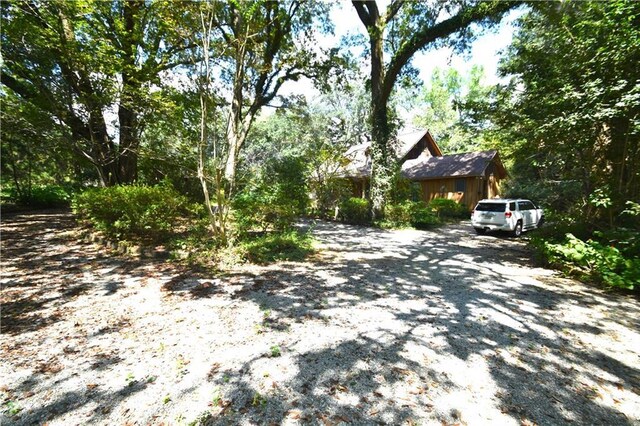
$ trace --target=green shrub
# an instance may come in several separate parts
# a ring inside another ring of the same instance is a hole
[[[283,231],[291,227],[296,217],[296,210],[293,205],[288,203],[273,192],[260,188],[261,189],[244,191],[236,196],[233,201],[233,206],[234,218],[237,230],[241,235],[256,230],[264,232],[268,229],[279,231]]]
[[[155,187],[141,186],[118,186],[89,189],[78,195],[74,198],[72,205],[74,211],[80,218],[89,222],[92,226],[110,236],[120,239],[137,239],[157,241],[166,239],[175,228],[177,219],[186,216],[194,216],[195,207],[189,204],[186,198],[177,193],[172,187],[164,185]]]
[[[416,202],[412,210],[411,221],[412,226],[418,229],[425,229],[430,228],[439,224],[440,220],[426,204],[422,202]]]
[[[370,204],[368,200],[355,197],[344,200],[340,205],[339,210],[339,218],[343,221],[352,224],[356,224],[360,225],[369,224],[371,221],[370,208]]]
[[[436,198],[428,202],[428,207],[434,211],[438,217],[445,218],[468,218],[470,214],[466,206],[460,203],[453,200],[442,198]]]
[[[313,252],[313,240],[309,234],[292,230],[287,232],[277,233],[272,233],[247,240],[241,241],[238,247],[238,251],[241,257],[253,263],[263,264],[281,260],[300,261]]]
[[[314,212],[321,217],[328,218],[333,218],[336,207],[340,205],[345,200],[352,196],[353,192],[352,183],[344,179],[328,179],[320,183],[311,181],[313,194],[315,195]]]
[[[579,271],[581,275],[598,280],[610,286],[629,289],[640,289],[640,257],[625,257],[622,251],[612,245],[606,245],[592,239],[584,241],[571,234],[566,234],[565,239],[557,243],[546,241],[537,241],[538,245],[542,250],[548,260],[561,266],[567,266]]]
[[[237,230],[241,235],[253,230],[265,231],[269,229],[280,231],[289,229],[297,216],[304,213],[309,201],[305,177],[305,166],[301,159],[288,157],[271,162],[235,196],[232,205]]]
[[[398,228],[411,226],[414,207],[414,203],[411,201],[406,201],[396,204],[386,204],[384,210],[384,227],[391,227]]]
[[[400,204],[406,201],[415,201],[420,200],[422,191],[420,184],[403,177],[398,173],[396,173],[392,181],[392,186],[389,195],[389,200],[391,204]]]
[[[425,229],[433,226],[439,224],[439,219],[427,205],[423,202],[406,201],[398,204],[390,204],[385,207],[385,213],[383,227],[394,227],[394,228],[411,226],[420,229]]]
[[[31,191],[19,193],[13,188],[10,191],[10,198],[18,204],[25,205],[30,207],[39,208],[69,207],[71,201],[73,190],[69,187],[65,187],[57,185],[39,185],[31,187]]]

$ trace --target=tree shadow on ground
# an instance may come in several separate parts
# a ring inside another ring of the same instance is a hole
[[[85,420],[89,423],[100,420],[122,401],[146,388],[146,383],[133,381],[115,391],[90,387],[83,390],[66,392],[49,401],[47,395],[64,383],[77,381],[78,371],[69,366],[69,359],[73,359],[89,371],[99,372],[110,369],[125,360],[116,350],[104,350],[100,347],[82,347],[88,338],[103,337],[113,334],[114,338],[130,326],[125,318],[109,318],[108,322],[86,325],[86,330],[73,320],[75,301],[92,294],[107,298],[119,293],[124,278],[143,279],[148,275],[149,262],[118,259],[112,251],[80,241],[74,218],[68,211],[55,210],[30,212],[2,217],[2,293],[1,327],[3,336],[2,349],[6,362],[11,357],[11,367],[28,373],[12,383],[11,388],[3,387],[2,402],[26,399],[36,391],[40,397],[35,406],[20,411],[18,417],[2,414],[1,424],[43,424],[87,405],[96,407],[92,415]],[[40,348],[37,338],[49,339],[48,353],[34,352],[34,348]],[[61,324],[66,324],[71,333],[60,336]],[[33,334],[45,329],[46,335]],[[158,270],[166,267],[158,263]]]
[[[75,220],[70,212],[57,210],[13,214],[3,218],[2,235],[3,256],[1,328],[3,333],[14,335],[36,331],[60,321],[64,316],[66,305],[89,291],[102,291],[103,296],[115,295],[121,287],[119,281],[109,278],[129,275],[135,278],[144,278],[148,273],[149,264],[157,263],[160,268],[161,262],[126,259],[119,259],[112,250],[79,241]],[[85,282],[84,275],[85,270],[101,272],[101,277]],[[53,305],[57,306],[57,314],[52,315],[44,309]]]
[[[286,384],[296,404],[284,403],[276,390],[265,404],[278,404],[277,409],[236,413],[233,422],[243,418],[266,423],[283,421],[289,411],[303,406],[302,419],[347,419],[355,423],[397,423],[416,420],[436,420],[444,422],[474,421],[473,410],[489,407],[516,420],[542,424],[575,422],[581,424],[629,424],[632,420],[603,401],[604,396],[592,384],[638,392],[640,372],[582,340],[603,333],[607,322],[633,328],[639,308],[632,299],[579,285],[564,284],[552,288],[531,277],[531,255],[521,242],[489,236],[470,237],[467,228],[455,227],[428,233],[409,232],[410,238],[402,238],[402,233],[318,222],[313,232],[328,248],[325,259],[316,261],[312,267],[291,265],[261,274],[232,295],[276,312],[278,317],[294,324],[309,321],[324,321],[328,335],[336,322],[343,328],[354,327],[327,347],[287,348],[297,374]],[[488,380],[495,389],[490,401],[479,402],[474,396],[475,388]],[[231,400],[255,393],[248,382],[241,382],[229,392]],[[414,391],[403,400],[392,394],[396,382]],[[444,411],[438,404],[447,396],[461,395],[459,402],[449,400]],[[484,372],[479,379],[466,379],[460,370],[471,374],[475,370]],[[588,311],[598,307],[603,311],[600,319]],[[364,321],[350,321],[349,315],[365,315]],[[229,417],[209,420],[213,424],[229,422]],[[389,400],[380,403],[381,395]]]
[[[640,392],[639,369],[622,361],[611,347],[595,347],[591,341],[615,330],[638,330],[638,301],[551,277],[548,271],[532,269],[530,254],[520,241],[492,236],[476,237],[470,227],[452,226],[429,232],[406,231],[390,232],[333,223],[306,223],[325,247],[311,263],[287,263],[212,279],[174,270],[158,289],[162,294],[199,301],[216,298],[236,304],[253,305],[272,312],[262,320],[263,332],[281,337],[280,357],[263,353],[219,370],[212,369],[207,380],[225,390],[217,407],[193,408],[210,411],[203,424],[278,424],[291,420],[309,423],[397,424],[407,422],[469,423],[517,421],[544,424],[632,424],[598,389],[616,389],[622,392]],[[14,304],[2,310],[3,332],[15,338],[63,320],[67,304],[92,292],[108,299],[127,290],[107,276],[115,274],[143,277],[142,266],[167,271],[171,268],[162,263],[114,260],[108,252],[72,244],[57,254],[47,249],[52,242],[64,243],[65,237],[49,230],[56,227],[47,213],[15,220],[32,222],[33,238],[26,239],[10,225],[3,228],[3,239],[17,274],[3,278],[11,285],[3,287],[3,298]],[[132,395],[144,391],[146,384],[135,382],[116,391],[94,390],[71,392],[19,414],[21,425],[53,420],[88,405],[95,408],[86,422],[103,422],[109,412]],[[15,387],[17,392],[51,388],[70,378],[48,376],[57,363],[52,358]],[[123,361],[127,354],[109,351],[95,354],[85,367],[93,371],[107,370]],[[256,377],[262,377],[265,364],[274,360],[290,374],[266,388],[256,386]],[[127,329],[126,319],[116,319],[91,331],[94,338]],[[88,287],[81,279],[84,264],[105,276]],[[72,217],[62,215],[62,226],[72,227]],[[54,304],[60,316],[43,313]],[[20,290],[21,297],[11,300],[11,292]]]

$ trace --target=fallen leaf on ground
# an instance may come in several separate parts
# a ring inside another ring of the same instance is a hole
[[[301,417],[302,412],[299,410],[291,410],[287,413],[287,417],[291,418],[292,419],[300,419]]]

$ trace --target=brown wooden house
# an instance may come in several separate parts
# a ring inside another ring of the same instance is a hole
[[[429,131],[423,131],[402,132],[393,147],[401,167],[402,175],[412,181],[421,183],[423,201],[429,201],[435,198],[447,198],[463,203],[471,211],[481,198],[497,198],[500,194],[500,181],[508,176],[496,150],[447,155],[443,155]],[[338,175],[353,182],[354,196],[367,197],[371,168],[370,143],[363,143],[350,148],[345,154],[347,162]]]

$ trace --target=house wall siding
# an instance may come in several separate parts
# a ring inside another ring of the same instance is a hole
[[[473,210],[478,201],[484,198],[485,194],[483,193],[484,185],[487,185],[487,198],[496,198],[499,194],[499,180],[492,175],[488,178],[488,186],[486,179],[479,177],[460,178],[465,180],[465,191],[461,192],[456,191],[456,178],[450,178],[436,179],[420,181],[424,201],[427,202],[435,198],[444,198],[453,200],[465,204],[469,211]]]

